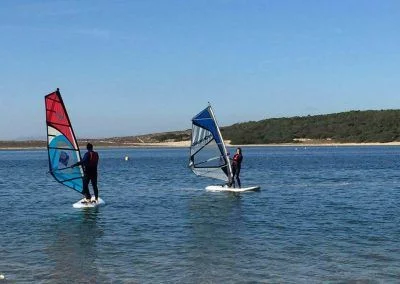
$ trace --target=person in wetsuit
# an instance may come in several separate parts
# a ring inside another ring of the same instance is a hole
[[[79,165],[83,166],[84,173],[83,184],[83,192],[82,192],[85,197],[84,203],[90,202],[91,196],[89,189],[89,182],[91,182],[93,189],[95,197],[95,202],[98,202],[98,198],[97,175],[97,169],[99,158],[98,152],[93,151],[93,146],[91,143],[87,143],[87,151],[81,161],[71,166],[74,167]]]
[[[237,148],[235,155],[233,156],[232,163],[232,183],[234,188],[235,186],[235,177],[238,184],[239,188],[241,187],[241,183],[239,175],[240,175],[241,164],[243,159],[241,147]]]

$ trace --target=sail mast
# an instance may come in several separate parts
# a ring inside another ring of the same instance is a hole
[[[218,133],[219,136],[221,140],[223,151],[224,157],[226,160],[227,161],[228,177],[229,182],[231,182],[232,178],[232,169],[228,154],[227,153],[226,147],[220,130],[217,120],[216,120],[214,112],[210,103],[209,104],[209,109],[212,117],[215,123]]]
[[[77,150],[79,157],[80,161],[82,159],[78,142],[77,143],[77,139],[73,129],[72,124],[67,111],[61,95],[61,94],[58,87],[56,90],[57,95],[58,95],[62,105],[64,108],[66,117],[67,117],[68,122],[70,126],[71,131],[75,145],[74,145]]]

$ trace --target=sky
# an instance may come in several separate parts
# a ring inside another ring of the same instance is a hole
[[[191,128],[191,118],[211,103],[219,124],[225,126],[238,122],[255,121],[269,118],[324,114],[353,110],[382,109],[400,109],[400,0],[354,0],[273,0],[122,0],[118,1],[90,0],[83,1],[63,0],[2,0],[0,6],[0,140],[31,138],[44,138],[46,134],[44,96],[59,87],[77,138],[95,138],[134,135],[187,129]]]

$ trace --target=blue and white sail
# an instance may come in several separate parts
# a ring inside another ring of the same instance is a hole
[[[232,177],[232,170],[228,154],[219,128],[214,115],[211,105],[203,110],[192,119],[192,127],[190,153],[189,166],[192,171],[197,175],[218,179],[226,182],[230,182]]]

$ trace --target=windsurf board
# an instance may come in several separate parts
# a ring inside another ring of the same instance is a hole
[[[254,191],[258,191],[260,190],[260,186],[254,186],[237,188],[226,186],[228,185],[209,185],[211,186],[207,186],[206,189],[208,191],[221,191],[232,192],[236,192],[240,193],[241,192]]]
[[[100,198],[99,197],[97,202],[93,202],[83,203],[84,199],[82,199],[73,204],[73,207],[76,208],[93,208],[98,206],[103,205],[105,204],[104,200],[103,200]]]

